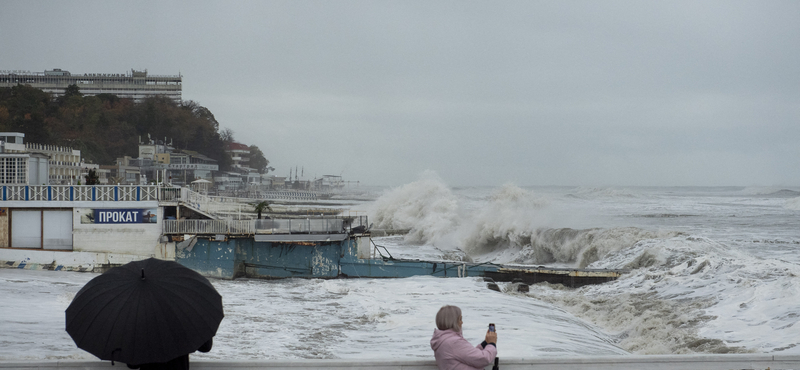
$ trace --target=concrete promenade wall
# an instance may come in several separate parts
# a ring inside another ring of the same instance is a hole
[[[655,370],[718,370],[741,369],[800,369],[800,355],[738,354],[729,355],[669,355],[647,356],[605,356],[558,358],[500,359],[500,369],[507,370],[581,370],[585,369],[614,370],[636,369]],[[191,361],[191,369],[212,370],[255,370],[259,369],[270,370],[286,369],[295,370],[365,370],[369,369],[386,370],[437,370],[434,360],[288,360],[277,361]],[[49,370],[59,369],[72,370],[127,369],[126,365],[118,363],[113,368],[110,362],[90,361],[34,361],[30,362],[0,362],[0,369]]]

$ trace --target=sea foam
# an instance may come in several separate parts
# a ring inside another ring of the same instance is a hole
[[[784,261],[757,259],[731,249],[727,246],[706,238],[686,235],[663,239],[651,239],[638,242],[635,246],[615,252],[588,266],[594,268],[625,268],[631,271],[614,282],[571,290],[554,290],[545,285],[533,286],[529,295],[552,303],[605,329],[608,334],[615,335],[621,347],[636,354],[736,353],[751,352],[797,352],[794,326],[800,316],[800,307],[792,297],[800,293],[799,266]]]
[[[464,252],[466,260],[479,262],[541,264],[553,263],[585,267],[610,253],[629,247],[641,240],[676,236],[675,232],[655,232],[632,227],[604,229],[576,229],[552,227],[553,219],[548,199],[513,184],[506,184],[496,189],[485,199],[468,208],[434,173],[428,172],[419,180],[387,192],[370,206],[370,217],[380,229],[409,229],[404,242],[431,244],[450,256],[454,250]]]
[[[800,197],[799,197],[788,200],[785,204],[784,207],[788,209],[795,210],[800,210]]]
[[[438,249],[454,248],[467,254],[464,259],[490,262],[619,269],[629,271],[616,281],[574,289],[544,283],[531,286],[527,295],[505,286],[506,294],[527,296],[551,303],[601,328],[613,338],[614,343],[627,351],[638,354],[733,353],[750,352],[800,354],[800,343],[795,334],[800,319],[800,305],[795,300],[800,294],[800,268],[792,250],[797,233],[789,210],[800,210],[800,197],[783,201],[787,191],[766,191],[750,197],[728,189],[689,189],[682,193],[680,189],[629,191],[597,188],[573,190],[559,196],[547,198],[510,184],[493,190],[479,200],[471,190],[469,199],[464,199],[461,192],[444,192],[454,204],[450,210],[439,215],[450,222],[429,235],[435,239],[415,239],[424,244],[434,240]],[[588,210],[588,215],[575,215],[586,227],[588,218],[596,217],[602,227],[569,228],[570,219],[555,220],[554,214],[580,213]],[[758,240],[782,232],[787,242],[778,246],[766,245],[764,251],[754,255],[752,248],[759,248]],[[402,196],[417,197],[421,195],[408,192]],[[417,227],[433,230],[415,221]],[[404,248],[401,243],[392,248]]]

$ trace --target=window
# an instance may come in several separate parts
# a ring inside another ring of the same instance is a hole
[[[27,183],[27,157],[0,157],[0,184],[18,184],[22,185]]]

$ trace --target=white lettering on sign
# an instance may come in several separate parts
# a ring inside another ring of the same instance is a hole
[[[139,223],[140,221],[138,217],[140,211],[136,210],[127,211],[114,210],[110,211],[98,211],[99,218],[98,223]]]

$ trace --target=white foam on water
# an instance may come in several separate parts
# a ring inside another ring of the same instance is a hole
[[[800,210],[800,198],[785,199],[797,191],[780,188],[687,188],[635,189],[593,188],[563,189],[543,197],[528,190],[508,185],[498,189],[484,191],[485,197],[479,197],[480,191],[472,190],[465,201],[459,192],[454,193],[460,211],[448,215],[452,229],[439,228],[436,245],[423,239],[411,246],[397,239],[390,242],[392,251],[410,247],[407,257],[422,251],[445,258],[448,250],[460,250],[462,260],[569,267],[622,268],[631,270],[617,281],[572,290],[545,284],[532,286],[530,296],[549,302],[602,328],[625,350],[639,354],[758,352],[775,353],[798,353],[797,324],[800,319],[800,304],[796,299],[800,285],[799,272],[800,224],[792,210]],[[577,217],[562,217],[570,212]]]
[[[627,268],[632,270],[616,281],[572,290],[553,289],[545,285],[532,287],[530,295],[553,303],[582,318],[599,326],[618,339],[618,345],[632,353],[643,354],[758,352],[800,353],[795,326],[800,318],[800,304],[796,299],[800,285],[800,266],[780,260],[765,260],[753,258],[708,239],[690,236],[641,241],[631,248],[619,251],[589,266],[593,268]]]
[[[611,338],[593,326],[550,304],[517,294],[506,294],[489,290],[480,278],[438,278],[422,276],[402,279],[357,279],[211,280],[223,298],[225,316],[214,339],[212,352],[192,354],[193,359],[245,360],[286,359],[433,358],[429,343],[435,324],[435,314],[442,305],[449,304],[462,307],[465,338],[475,344],[483,340],[489,321],[497,324],[499,354],[510,357],[601,355],[617,355],[627,353],[616,346]],[[0,361],[77,359],[94,360],[93,356],[77,348],[64,329],[64,311],[80,287],[98,274],[0,269],[0,323],[5,329],[0,350]]]
[[[80,288],[98,274],[87,273],[8,269],[0,269],[0,324],[4,332],[0,338],[0,360],[9,361],[69,359],[74,360],[96,359],[95,357],[77,348],[65,329],[65,311]]]
[[[788,209],[795,210],[800,210],[800,197],[796,197],[789,200],[785,203],[784,207]]]

